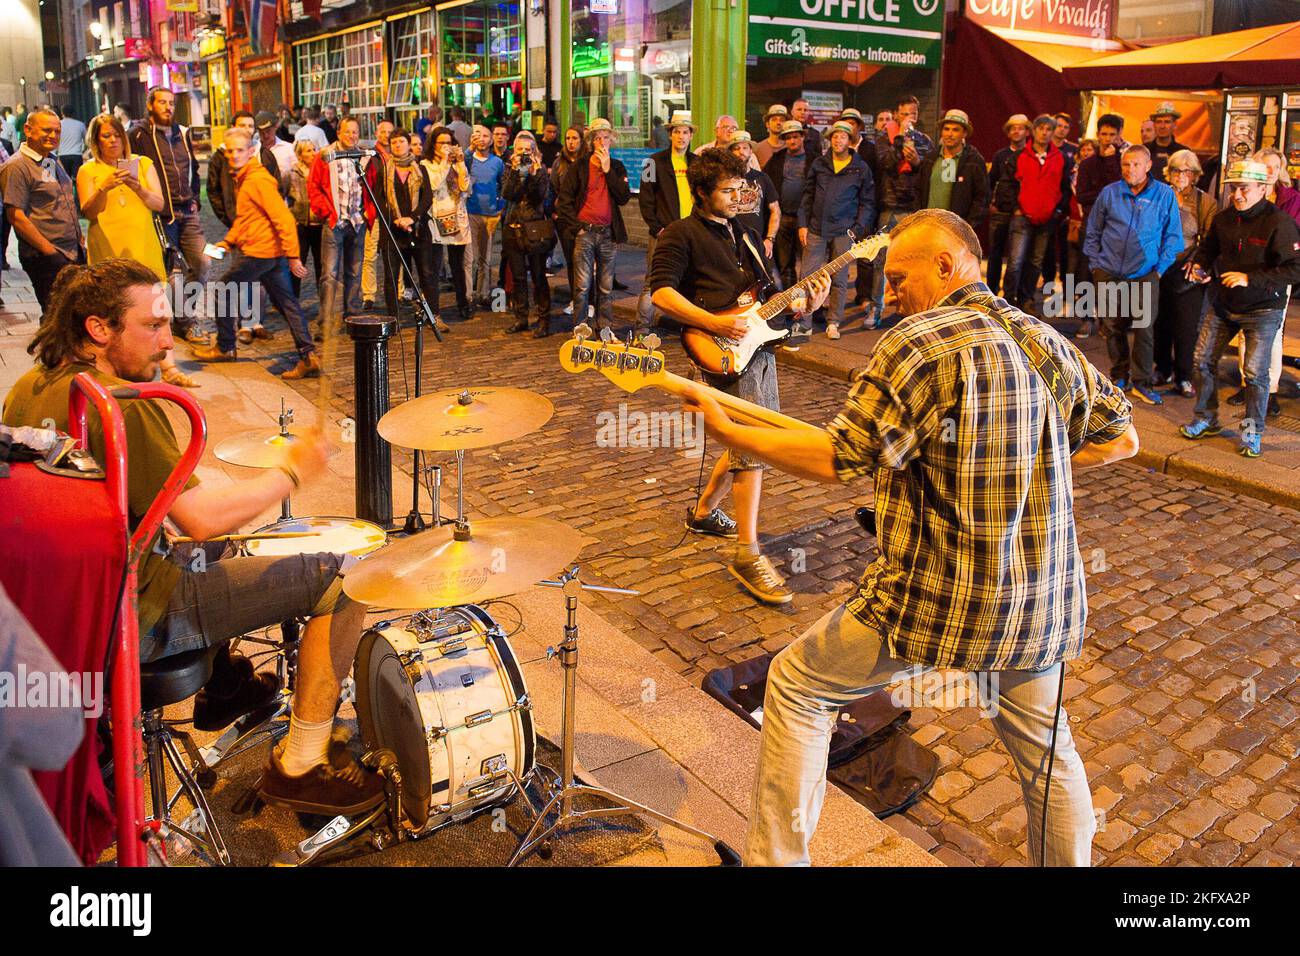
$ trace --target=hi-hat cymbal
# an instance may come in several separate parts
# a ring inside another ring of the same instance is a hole
[[[559,571],[576,557],[582,545],[582,535],[560,522],[544,518],[493,518],[471,522],[467,538],[452,525],[437,527],[395,542],[363,558],[345,574],[344,591],[353,600],[370,606],[404,609],[439,607],[476,603],[518,592]]]
[[[407,401],[386,413],[378,423],[379,434],[390,443],[401,447],[429,451],[452,451],[485,447],[516,438],[538,429],[549,420],[554,410],[551,402],[543,396],[525,389],[505,387],[473,387],[466,389],[447,389]]]
[[[226,439],[214,448],[214,455],[222,461],[241,466],[257,468],[273,468],[283,463],[290,447],[302,437],[298,434],[282,435],[278,428],[271,432],[259,431]]]

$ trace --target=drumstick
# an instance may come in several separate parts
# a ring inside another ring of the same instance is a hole
[[[205,538],[197,538],[182,536],[170,538],[172,544],[183,543],[216,542],[290,538],[297,538],[313,536],[319,536],[322,532],[271,532],[255,533],[230,534]]]

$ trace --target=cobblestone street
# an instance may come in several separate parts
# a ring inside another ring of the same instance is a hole
[[[1083,656],[1071,665],[1065,688],[1072,730],[1086,763],[1100,823],[1093,856],[1100,865],[1291,865],[1300,854],[1297,707],[1300,703],[1300,532],[1294,511],[1129,465],[1086,473],[1076,484],[1080,546],[1089,565],[1090,631]],[[780,649],[845,596],[874,554],[874,541],[857,527],[852,509],[870,502],[871,486],[831,487],[768,473],[761,522],[764,549],[789,577],[797,598],[782,610],[758,606],[724,570],[729,554],[719,540],[683,535],[682,517],[695,496],[702,462],[682,449],[598,447],[598,415],[675,410],[675,400],[656,389],[628,396],[595,372],[570,377],[557,364],[558,333],[543,341],[505,334],[506,316],[488,315],[454,327],[441,346],[426,335],[425,390],[486,383],[536,389],[555,403],[555,416],[540,433],[469,456],[466,499],[472,515],[552,516],[598,539],[583,554],[588,580],[639,589],[640,597],[593,597],[592,607],[694,683],[710,669]],[[932,791],[906,814],[885,821],[951,865],[1022,863],[1025,816],[1008,756],[975,706],[913,709],[913,736],[938,754],[943,767]],[[782,409],[795,417],[821,424],[839,409],[845,385],[815,373],[782,368]],[[413,338],[408,329],[391,343],[392,403],[407,395]],[[351,415],[351,343],[344,343],[336,368],[335,416]],[[675,342],[667,342],[668,369],[684,373],[686,361]],[[405,514],[409,491],[394,489],[394,511]],[[296,386],[306,400],[316,400],[319,385],[309,381]],[[444,460],[444,502],[451,487],[450,460]],[[409,457],[394,448],[394,460],[409,470]],[[268,344],[283,349],[286,332]]]

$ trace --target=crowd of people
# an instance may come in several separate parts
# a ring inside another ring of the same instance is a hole
[[[211,248],[200,221],[200,167],[191,138],[173,119],[174,96],[162,87],[149,93],[147,115],[135,123],[119,110],[92,118],[89,128],[67,110],[0,111],[6,228],[18,230],[20,257],[43,308],[59,270],[68,263],[124,256],[189,282],[260,283],[256,309],[218,308],[210,317],[178,300],[176,333],[188,335],[199,362],[234,361],[239,346],[270,335],[260,318],[272,304],[286,319],[299,356],[287,379],[320,374],[312,330],[299,301],[305,276],[316,277],[322,323],[382,305],[392,314],[421,292],[442,330],[483,310],[511,311],[510,331],[549,335],[553,308],[550,277],[565,269],[571,313],[602,329],[612,327],[616,253],[630,235],[622,212],[633,196],[609,120],[599,118],[564,129],[549,119],[538,134],[525,127],[519,110],[506,120],[470,125],[463,110],[431,108],[407,130],[379,121],[372,155],[354,156],[362,142],[359,120],[332,105],[237,113],[207,164],[206,199],[228,232]],[[987,236],[986,282],[993,293],[1040,317],[1077,319],[1074,337],[1105,336],[1112,379],[1142,402],[1159,405],[1171,394],[1197,400],[1187,438],[1219,432],[1212,370],[1225,336],[1240,338],[1242,386],[1228,401],[1248,406],[1241,452],[1257,458],[1267,417],[1276,414],[1287,287],[1300,279],[1300,260],[1292,238],[1300,221],[1300,198],[1280,153],[1267,148],[1223,171],[1177,141],[1179,112],[1166,102],[1151,115],[1138,145],[1126,143],[1122,116],[1102,115],[1094,138],[1073,142],[1071,115],[1013,113],[1002,127],[1008,144],[987,160],[971,142],[972,122],[960,108],[945,111],[932,137],[920,128],[918,99],[907,95],[869,119],[848,107],[824,131],[811,124],[806,100],[767,107],[758,141],[731,116],[717,117],[711,143],[691,151],[699,130],[688,111],[655,123],[656,151],[642,163],[638,207],[647,231],[647,276],[663,229],[694,211],[686,171],[709,149],[735,154],[747,168],[737,214],[760,235],[772,287],[788,287],[843,254],[853,241],[886,229],[920,208],[947,209]],[[793,343],[821,326],[832,341],[855,322],[873,329],[888,318],[880,258],[857,263],[851,307],[847,269],[834,273],[826,306],[791,325]],[[646,281],[636,309],[635,331],[646,332],[660,319]],[[195,387],[169,356],[162,372],[168,381]],[[454,293],[455,312],[440,308],[443,288]]]

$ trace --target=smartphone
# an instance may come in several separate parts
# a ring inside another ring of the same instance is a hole
[[[207,257],[219,260],[225,258],[226,250],[222,247],[209,243],[205,245],[203,252]]]
[[[125,170],[138,180],[139,176],[138,168],[139,164],[138,157],[133,157],[129,159],[119,159],[116,163],[118,170]]]
[[[894,119],[886,122],[884,128],[889,140],[891,143],[898,137],[900,130],[899,124]]]

